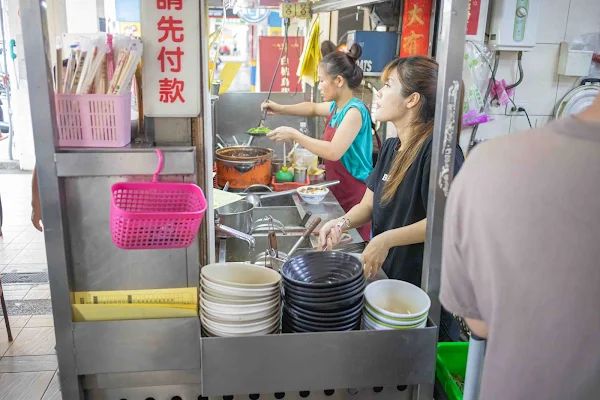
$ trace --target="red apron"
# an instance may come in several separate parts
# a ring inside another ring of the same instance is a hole
[[[345,212],[347,212],[361,201],[367,188],[365,183],[358,180],[350,174],[340,160],[336,161],[331,161],[325,160],[324,162],[326,169],[327,180],[340,180],[340,184],[330,187],[331,191]],[[331,142],[336,132],[336,128],[329,126],[333,115],[331,113],[327,120],[323,136],[323,140]],[[364,241],[368,241],[371,237],[371,224],[369,223],[357,229]]]

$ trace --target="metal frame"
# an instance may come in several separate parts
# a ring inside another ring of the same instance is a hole
[[[448,186],[451,181],[457,122],[457,88],[461,78],[467,0],[444,0],[440,13],[438,100],[435,120],[427,231],[422,286],[432,298],[431,320],[427,328],[404,331],[375,332],[369,331],[274,335],[261,337],[227,338],[201,338],[199,318],[72,323],[70,291],[74,288],[74,277],[81,276],[80,266],[73,264],[67,212],[65,205],[68,180],[84,176],[88,179],[105,176],[144,174],[154,162],[152,148],[55,152],[54,136],[56,128],[44,9],[39,0],[20,0],[21,17],[29,28],[23,32],[31,105],[39,185],[43,209],[50,281],[62,395],[68,399],[101,399],[113,397],[125,390],[139,394],[153,393],[157,396],[179,390],[183,393],[226,394],[341,387],[355,385],[416,385],[412,391],[412,399],[432,399],[435,367],[435,349],[440,309],[438,298],[439,291],[443,213]],[[167,158],[165,173],[193,177],[195,161],[194,148],[164,148]],[[207,182],[212,180],[212,135],[206,133],[205,154]],[[198,285],[193,269],[188,269],[185,278],[190,286]],[[209,110],[210,94],[207,85],[203,88],[204,110]],[[203,121],[205,132],[211,132],[212,118],[208,115]],[[187,257],[188,264],[199,257],[190,253]],[[200,12],[206,17],[205,3]],[[203,71],[203,79],[207,80],[207,71]],[[211,214],[206,213],[211,227]]]
[[[35,133],[36,168],[44,221],[46,248],[50,286],[53,309],[62,311],[53,314],[56,337],[56,350],[59,355],[58,362],[62,392],[65,398],[74,399],[83,397],[83,391],[76,372],[75,351],[72,336],[73,327],[70,295],[71,277],[68,271],[69,251],[67,238],[65,215],[61,206],[62,188],[56,173],[54,158],[56,124],[52,82],[49,62],[45,8],[37,0],[20,0],[21,19],[30,22],[22,25],[29,27],[23,30],[23,39],[31,110],[32,128]]]

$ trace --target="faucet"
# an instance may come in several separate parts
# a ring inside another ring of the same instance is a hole
[[[252,236],[227,226],[216,223],[215,228],[216,232],[226,236],[236,238],[247,242],[250,248],[254,249],[256,242],[255,238]]]

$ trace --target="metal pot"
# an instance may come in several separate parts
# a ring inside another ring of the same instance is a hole
[[[236,146],[216,150],[217,178],[217,183],[220,187],[224,186],[226,182],[230,182],[230,188],[234,190],[242,190],[254,184],[263,184],[268,185],[271,180],[271,162],[274,152],[270,149],[257,147]]]
[[[249,202],[244,200],[242,200],[226,205],[217,209],[216,210],[220,224],[234,229],[243,233],[249,234],[251,232],[253,220],[253,213],[254,205]]]

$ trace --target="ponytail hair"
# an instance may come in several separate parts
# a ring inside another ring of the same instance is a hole
[[[355,42],[347,52],[339,51],[331,41],[326,41],[321,44],[321,53],[323,57],[321,64],[325,69],[326,73],[332,77],[341,76],[345,79],[351,89],[359,87],[363,79],[363,72],[357,63],[362,54],[362,47]]]
[[[401,96],[406,98],[415,93],[421,95],[416,110],[415,116],[411,124],[414,134],[408,139],[406,143],[402,143],[403,151],[396,152],[389,173],[390,179],[385,183],[383,191],[382,201],[385,205],[392,200],[408,170],[415,160],[424,142],[433,132],[437,85],[438,65],[436,61],[428,57],[415,56],[404,58],[398,58],[387,65],[383,74],[383,80],[386,81],[392,73],[397,73],[401,86]]]

